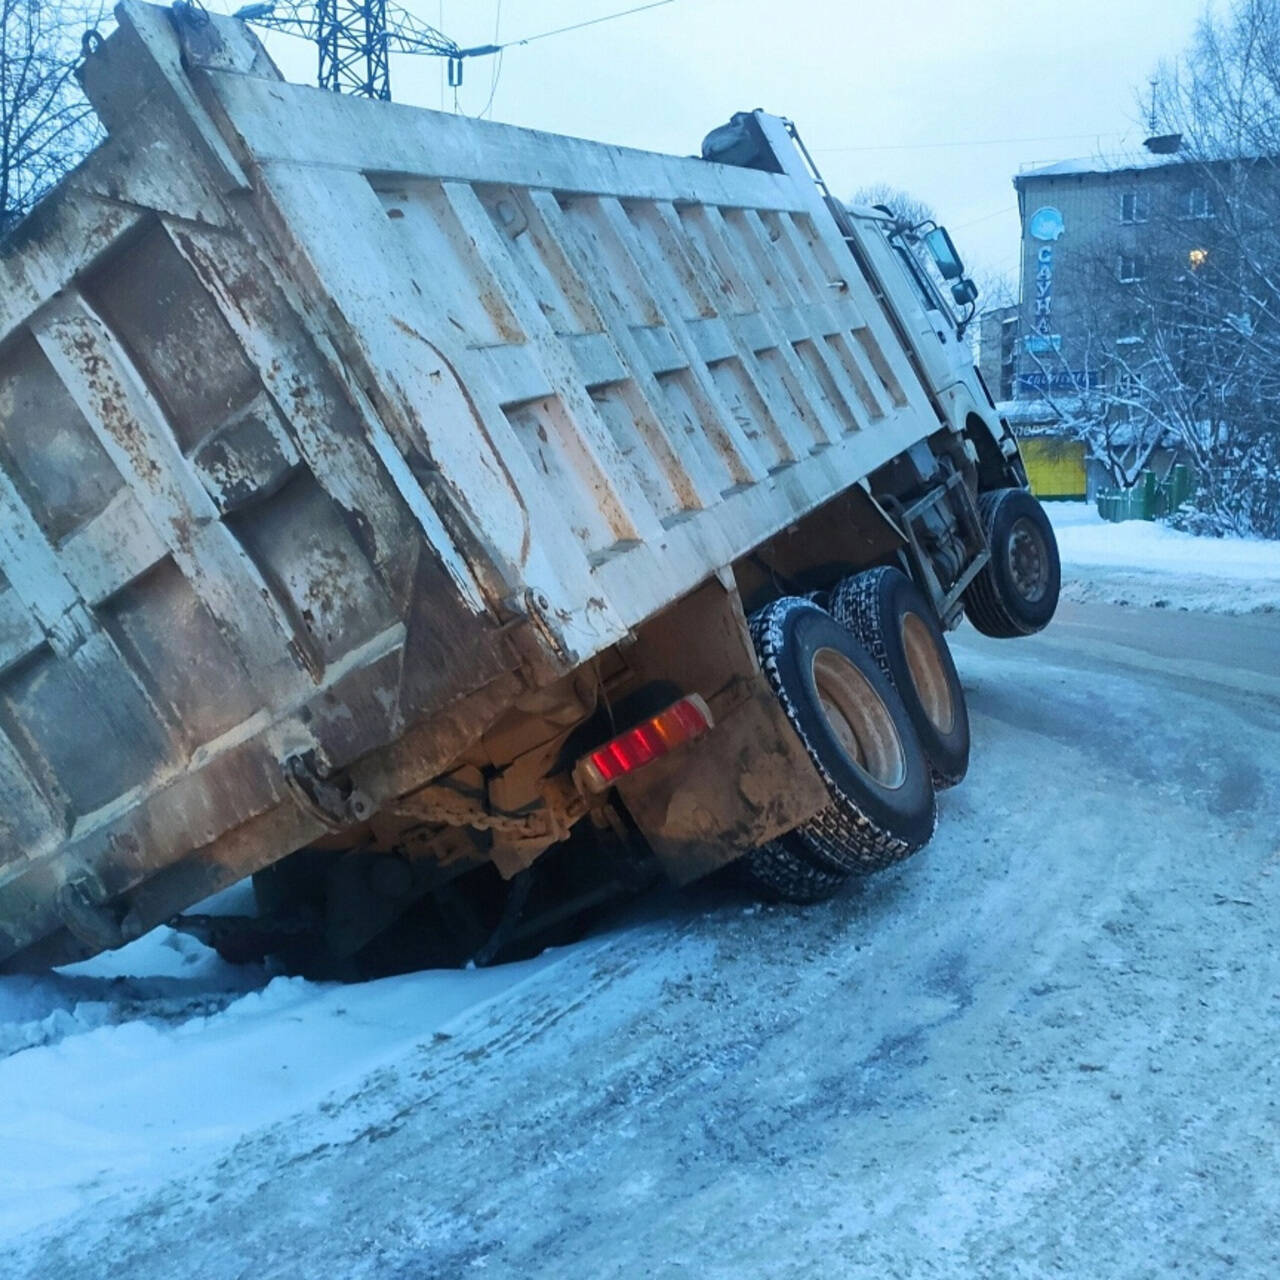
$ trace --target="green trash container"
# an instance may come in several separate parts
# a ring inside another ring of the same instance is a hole
[[[1134,490],[1138,508],[1136,518],[1148,521],[1155,519],[1157,512],[1158,495],[1159,491],[1158,480],[1154,472],[1146,469],[1141,475],[1140,483]]]
[[[1169,513],[1175,511],[1190,497],[1193,486],[1191,469],[1185,464],[1178,463],[1171,470],[1169,480]]]

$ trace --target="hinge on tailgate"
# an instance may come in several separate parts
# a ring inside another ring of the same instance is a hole
[[[90,872],[83,872],[60,885],[55,896],[55,909],[63,925],[82,943],[96,950],[108,950],[120,947],[136,935],[126,932],[123,926],[124,914],[122,907],[109,901],[106,890],[99,878]]]
[[[579,657],[576,651],[566,645],[553,625],[551,602],[543,592],[530,588],[524,593],[524,612],[539,635],[566,666],[572,667],[578,664]]]
[[[282,763],[286,782],[293,797],[304,810],[330,830],[342,830],[370,818],[372,805],[368,797],[354,786],[350,778],[344,775],[324,776],[320,775],[315,750],[289,755]]]
[[[58,657],[65,659],[69,657],[85,643],[95,629],[93,617],[82,601],[77,600],[45,627],[45,633],[50,646]]]

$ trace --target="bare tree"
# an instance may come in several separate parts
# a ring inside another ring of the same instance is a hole
[[[1184,231],[1181,246],[1196,259],[1178,282],[1153,295],[1152,353],[1157,365],[1152,398],[1164,407],[1198,470],[1201,519],[1216,527],[1280,537],[1280,0],[1237,0],[1225,14],[1210,13],[1202,20],[1189,51],[1178,65],[1162,69],[1156,106],[1161,128],[1182,134],[1182,147],[1197,188],[1207,193],[1208,207],[1180,212],[1207,214],[1190,245]]]
[[[1176,447],[1179,439],[1166,421],[1166,413],[1154,391],[1156,383],[1151,366],[1153,352],[1147,338],[1153,313],[1148,292],[1152,282],[1123,282],[1117,279],[1119,252],[1104,246],[1086,263],[1077,282],[1070,357],[1063,350],[1027,348],[1024,357],[1031,367],[1041,401],[1067,432],[1085,443],[1089,456],[1103,467],[1113,488],[1131,488],[1161,447]]]
[[[0,0],[0,234],[19,218],[91,148],[99,134],[96,120],[75,79],[74,71],[83,35],[104,13],[101,7],[43,0]]]
[[[848,202],[852,205],[879,206],[889,209],[898,220],[908,226],[916,226],[922,222],[935,219],[932,207],[926,202],[904,190],[885,183],[876,183],[863,186],[853,193]]]
[[[1209,12],[1182,60],[1161,70],[1156,100],[1157,126],[1183,138],[1151,211],[1151,252],[1143,259],[1126,258],[1121,247],[1100,246],[1084,296],[1070,374],[1063,356],[1052,352],[1030,358],[1044,376],[1048,405],[1106,467],[1118,488],[1134,484],[1158,448],[1175,447],[1195,468],[1198,488],[1183,519],[1203,530],[1280,537],[1280,0],[1237,0],[1229,10]],[[1054,393],[1055,385],[1078,377],[1078,370],[1097,371],[1098,379]]]
[[[1016,280],[1011,272],[1004,270],[979,268],[970,273],[979,288],[979,296],[982,301],[981,312],[1000,310],[1016,306],[1018,302],[1018,289]]]

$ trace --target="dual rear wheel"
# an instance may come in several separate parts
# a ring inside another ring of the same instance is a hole
[[[806,599],[785,596],[751,617],[752,636],[763,670],[827,789],[830,803],[804,825],[742,859],[745,875],[765,895],[791,901],[815,901],[833,894],[849,876],[873,873],[912,855],[929,841],[936,823],[935,787],[958,782],[968,765],[969,735],[963,693],[938,622],[925,598],[900,570],[881,567],[848,579],[832,594],[827,611]]]
[[[913,854],[930,839],[936,820],[935,792],[960,782],[969,766],[970,730],[964,695],[939,620],[922,592],[899,569],[881,566],[845,579],[830,595],[827,611],[798,596],[777,600],[751,618],[752,635],[761,665],[828,790],[829,802],[811,821],[741,859],[746,876],[765,895],[792,901],[815,901],[831,895],[849,875],[875,872]],[[1058,601],[1061,568],[1052,526],[1041,504],[1025,489],[1007,488],[980,494],[976,507],[991,557],[964,591],[963,604],[972,625],[990,637],[1015,637],[1039,632],[1052,618]]]

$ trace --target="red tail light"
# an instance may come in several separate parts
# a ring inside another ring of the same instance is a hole
[[[584,757],[578,764],[577,772],[587,790],[604,791],[622,777],[665,755],[678,746],[700,736],[713,726],[714,722],[709,708],[703,698],[695,694],[682,698],[658,714],[626,731]]]

